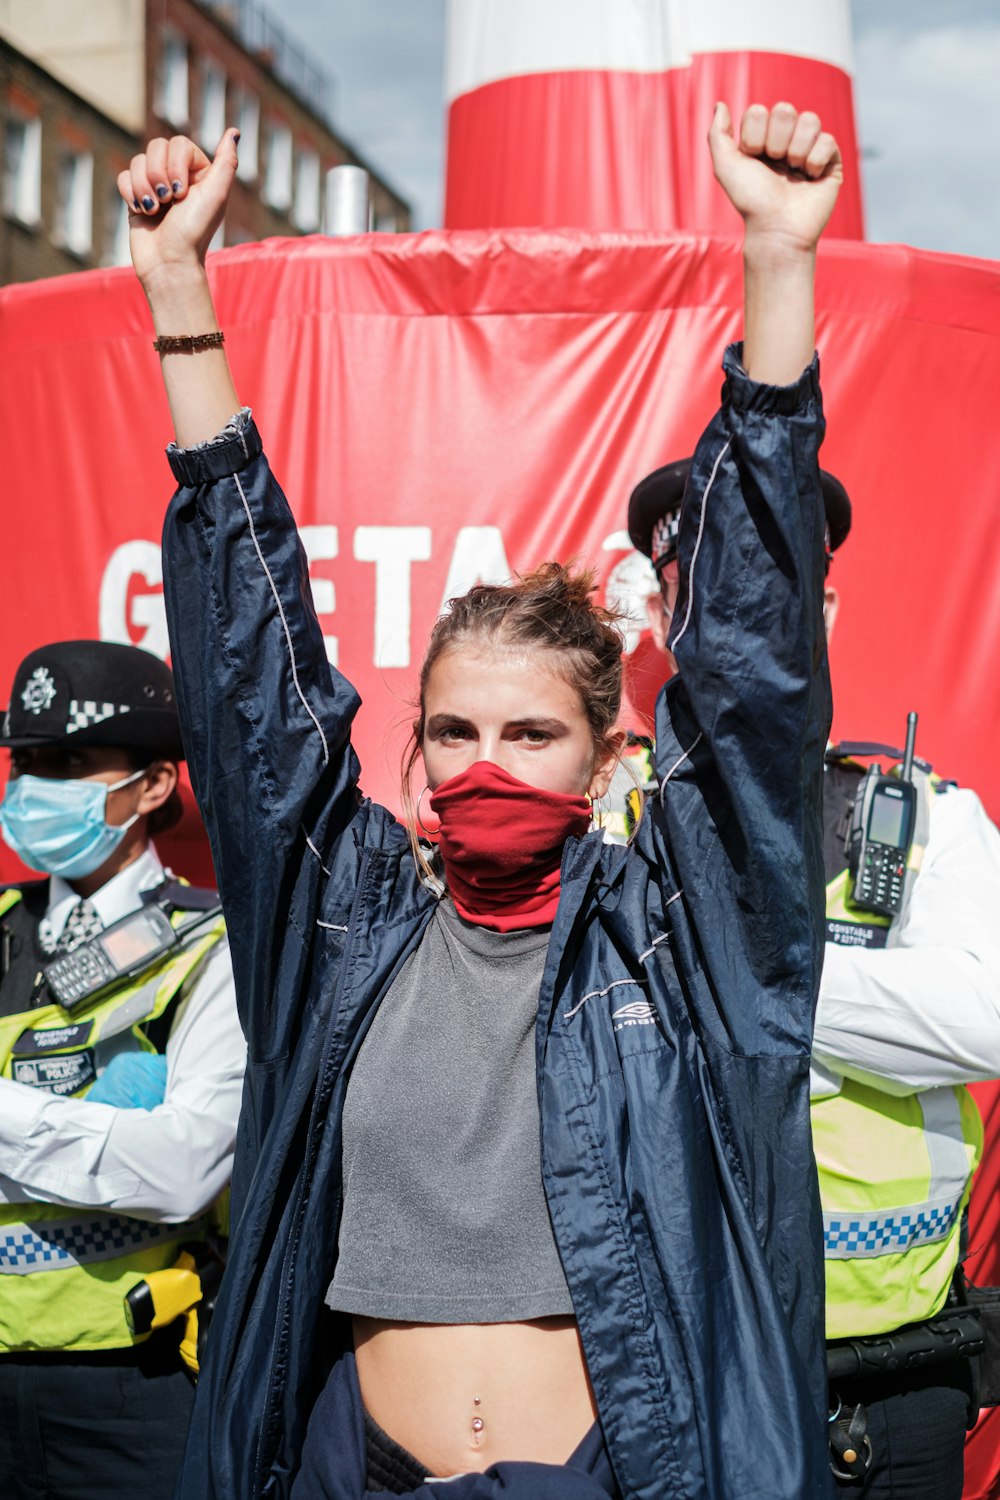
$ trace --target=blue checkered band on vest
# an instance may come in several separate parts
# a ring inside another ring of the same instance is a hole
[[[34,1271],[60,1269],[114,1258],[165,1240],[182,1238],[191,1233],[192,1224],[154,1224],[114,1215],[98,1215],[86,1220],[42,1222],[33,1226],[25,1224],[0,1228],[0,1273],[22,1274]]]
[[[927,1243],[946,1238],[954,1226],[959,1210],[959,1204],[899,1210],[889,1214],[858,1218],[824,1215],[825,1254],[829,1258],[855,1258],[905,1252],[913,1245]]]

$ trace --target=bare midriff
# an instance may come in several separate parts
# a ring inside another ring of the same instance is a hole
[[[472,1470],[482,1471],[501,1459],[564,1464],[597,1418],[595,1405],[575,1320],[569,1317],[484,1325],[426,1325],[384,1321],[356,1316],[353,1321],[358,1379],[364,1404],[376,1423],[435,1476],[445,1477]]]

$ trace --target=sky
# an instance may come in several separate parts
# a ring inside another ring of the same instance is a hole
[[[1000,72],[1000,5],[990,0],[853,0],[856,105],[861,146],[868,239],[1000,259],[1000,112],[994,104]],[[439,226],[442,216],[445,119],[442,103],[444,0],[280,0],[266,0],[275,17],[334,77],[334,118],[339,129],[414,207],[416,228]]]

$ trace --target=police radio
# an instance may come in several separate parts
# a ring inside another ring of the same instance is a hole
[[[52,997],[65,1009],[71,1011],[102,997],[125,981],[139,976],[181,945],[191,933],[217,918],[222,909],[215,892],[201,892],[186,887],[179,888],[187,903],[199,914],[178,927],[174,926],[160,905],[151,901],[114,923],[68,954],[57,957],[43,967],[42,976]]]
[[[849,904],[862,910],[889,917],[897,915],[902,908],[907,861],[915,832],[918,791],[912,779],[917,713],[908,714],[905,749],[900,776],[885,775],[879,763],[873,763],[862,780],[853,808],[846,842],[851,888]]]

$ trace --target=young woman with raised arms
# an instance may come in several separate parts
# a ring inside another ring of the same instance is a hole
[[[592,602],[590,579],[550,563],[508,587],[477,587],[435,625],[423,671],[411,766],[421,765],[418,816],[441,821],[434,880],[391,814],[361,796],[349,729],[359,700],[326,658],[291,515],[219,347],[184,348],[184,340],[218,330],[203,261],[235,176],[237,135],[227,132],[212,162],[189,140],[153,141],[118,181],[131,210],[132,256],[154,317],[177,441],[169,458],[179,485],[164,530],[167,604],[186,746],[225,904],[250,1059],[235,1177],[233,1249],[199,1390],[180,1495],[355,1500],[373,1492],[532,1500],[620,1496],[627,1500],[799,1500],[826,1492],[821,1239],[806,1106],[811,1023],[821,959],[823,900],[818,806],[829,706],[821,617],[823,536],[816,457],[823,425],[813,341],[814,250],[840,185],[840,155],[816,117],[785,105],[747,110],[737,136],[721,104],[708,136],[717,178],[745,220],[745,341],[726,353],[722,406],[697,447],[680,535],[682,586],[670,641],[680,669],[659,699],[657,739],[661,791],[626,851],[588,832],[589,800],[604,792],[618,757],[621,643],[612,619]]]

